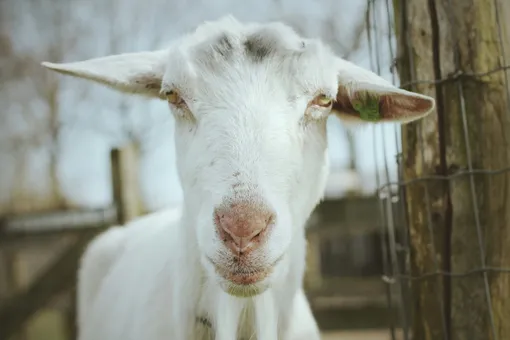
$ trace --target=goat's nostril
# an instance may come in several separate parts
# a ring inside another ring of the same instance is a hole
[[[217,208],[214,213],[214,217],[218,234],[220,238],[227,247],[237,254],[246,253],[257,248],[261,247],[269,226],[274,223],[274,213],[268,211],[265,207],[257,206],[250,202],[233,202],[228,205]],[[233,204],[236,208],[231,208]]]

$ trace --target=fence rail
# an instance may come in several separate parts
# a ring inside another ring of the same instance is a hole
[[[105,208],[88,210],[64,211],[55,211],[44,213],[16,215],[12,216],[5,216],[0,219],[0,242],[6,242],[13,237],[36,237],[40,235],[77,231],[102,227],[113,224],[117,222],[117,208],[114,206]]]
[[[136,172],[131,171],[133,167],[137,168],[136,155],[131,144],[123,148],[112,150],[111,155],[113,190],[113,205],[104,208],[45,212],[19,215],[1,216],[0,221],[0,245],[4,250],[13,245],[16,252],[30,244],[30,240],[38,241],[46,237],[54,241],[69,236],[71,243],[33,279],[23,289],[17,289],[0,304],[0,339],[7,339],[21,331],[33,315],[45,308],[52,299],[74,289],[76,285],[76,277],[79,260],[83,251],[92,238],[107,227],[124,223],[137,216],[139,212]],[[72,297],[70,304],[67,330],[72,334],[76,333],[76,324],[74,319],[75,309],[75,295],[71,293]],[[15,282],[15,278],[10,278],[10,282]]]

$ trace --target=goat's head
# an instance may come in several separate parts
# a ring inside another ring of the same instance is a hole
[[[241,24],[230,16],[218,21],[202,25],[192,34],[182,37],[166,50],[124,54],[65,64],[43,63],[47,67],[59,72],[101,83],[124,92],[141,94],[167,100],[175,116],[177,163],[188,214],[194,218],[195,234],[202,262],[209,276],[218,280],[224,289],[233,294],[257,294],[289,268],[288,254],[294,237],[303,237],[304,222],[322,196],[328,171],[326,129],[326,121],[331,112],[346,120],[381,122],[408,122],[426,116],[435,107],[433,98],[396,88],[378,76],[336,56],[319,41],[300,38],[291,28],[281,24]]]

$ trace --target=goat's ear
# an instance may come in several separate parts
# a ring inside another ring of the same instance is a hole
[[[168,54],[168,50],[158,50],[160,51],[127,53],[96,58],[83,61],[64,63],[56,63],[42,62],[43,66],[60,73],[90,80],[102,84],[119,91],[127,93],[138,94],[153,97],[158,97],[164,99],[160,93],[162,80],[164,73],[166,58]]]
[[[396,87],[381,77],[374,73],[342,59],[338,59],[338,81],[339,85],[336,100],[334,101],[332,111],[338,115],[340,119],[347,121],[356,122],[368,121],[369,122],[388,122],[407,123],[425,117],[435,109],[435,100],[431,97],[401,89]]]

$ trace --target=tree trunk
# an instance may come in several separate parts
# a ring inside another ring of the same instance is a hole
[[[451,174],[472,169],[497,170],[510,167],[510,145],[506,134],[510,133],[510,113],[504,71],[488,72],[501,67],[504,53],[510,47],[500,40],[497,13],[504,24],[503,17],[493,0],[395,0],[395,4],[400,61],[398,65],[402,85],[409,81],[441,79],[461,72],[467,74],[486,74],[480,77],[465,75],[454,81],[442,82],[433,87],[426,85],[410,88],[437,97],[437,113],[421,122],[403,127],[403,149],[406,180],[434,174]],[[420,275],[434,270],[434,255],[444,271],[463,273],[481,268],[485,265],[491,267],[508,267],[510,260],[510,173],[504,172],[497,175],[486,174],[462,175],[448,181],[429,181],[408,186],[406,192],[411,238],[411,259],[413,275]],[[507,320],[510,313],[510,275],[494,272],[479,273],[442,279],[441,291],[435,291],[434,279],[414,281],[414,339],[444,339],[442,327],[446,326],[451,339],[510,339],[510,324]],[[442,300],[446,321],[444,326],[440,321],[438,293]],[[430,238],[428,226],[429,220],[435,236]],[[426,201],[425,185],[429,193],[430,203]],[[431,247],[431,240],[435,240],[436,250]]]
[[[49,132],[50,142],[49,146],[50,150],[49,170],[51,191],[52,198],[59,209],[65,208],[65,202],[61,188],[61,183],[58,168],[59,168],[60,154],[60,125],[59,116],[60,108],[58,96],[59,94],[59,84],[56,79],[53,84],[48,84],[51,88],[48,93],[49,115]]]
[[[415,182],[405,188],[406,206],[411,250],[410,258],[411,270],[414,277],[441,270],[448,270],[448,251],[446,234],[448,230],[450,215],[450,205],[447,184],[439,181],[433,182]],[[395,20],[398,42],[398,56],[397,65],[402,85],[418,79],[437,79],[433,50],[433,36],[437,30],[433,30],[427,2],[418,0],[394,0]],[[440,146],[444,135],[439,127],[442,123],[439,115],[434,113],[417,123],[402,126],[403,175],[405,180],[446,172],[444,145]],[[446,302],[449,294],[447,280],[440,277],[429,276],[412,282],[413,306],[412,332],[414,340],[430,340],[443,339],[447,326],[444,315],[448,306]],[[405,88],[435,97],[440,101],[436,93],[439,89],[429,84],[419,84],[415,86],[404,86]]]
[[[445,102],[445,111],[449,113],[447,126],[449,138],[447,148],[448,162],[457,169],[469,169],[470,157],[473,169],[497,170],[510,166],[510,147],[507,135],[510,131],[510,117],[504,72],[499,71],[480,78],[466,77],[460,82],[454,82],[445,86],[445,95],[452,100]],[[452,272],[466,272],[483,266],[502,267],[510,262],[510,173],[498,175],[487,175],[465,176],[452,182],[451,189],[453,211],[452,222]],[[472,275],[452,281],[452,333],[455,339],[510,339],[510,278],[508,274],[488,273]],[[484,73],[501,67],[500,62],[503,52],[500,44],[494,0],[452,0],[454,29],[458,31],[459,69],[467,73]],[[490,319],[491,311],[494,315],[494,325]],[[462,96],[466,110],[462,109]],[[465,121],[462,117],[465,110]],[[489,302],[493,305],[492,311]]]

